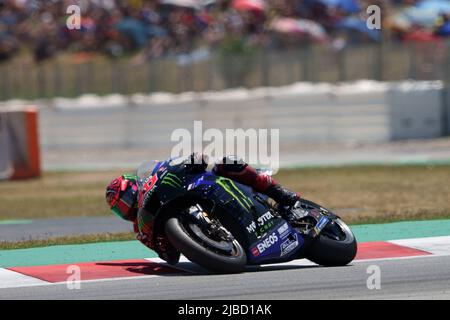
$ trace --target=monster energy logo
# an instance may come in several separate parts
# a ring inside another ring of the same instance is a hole
[[[251,199],[243,194],[241,190],[237,188],[233,181],[229,179],[220,177],[215,182],[219,185],[238,202],[246,211],[250,210],[253,203]],[[239,194],[240,196],[236,195]]]
[[[161,182],[161,184],[166,184],[175,188],[182,188],[182,180],[174,174],[170,173],[167,173]]]

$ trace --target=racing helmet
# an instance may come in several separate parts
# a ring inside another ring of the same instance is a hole
[[[138,203],[137,199],[138,195],[137,175],[129,175],[125,174],[111,181],[108,185],[106,189],[106,200],[111,210],[117,215],[123,219],[131,221],[135,220],[137,215]]]

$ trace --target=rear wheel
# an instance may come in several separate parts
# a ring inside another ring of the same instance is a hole
[[[247,258],[244,250],[237,240],[232,237],[224,228],[218,232],[211,233],[197,225],[194,221],[181,219],[178,217],[173,217],[168,220],[165,226],[165,233],[172,244],[176,248],[191,261],[200,265],[212,271],[222,273],[229,273],[242,272],[245,268],[247,262]]]
[[[355,258],[357,250],[357,242],[350,228],[340,219],[337,218],[328,223],[328,224],[322,231],[318,237],[311,243],[307,250],[307,258],[313,262],[325,266],[341,266],[346,265],[352,261]]]

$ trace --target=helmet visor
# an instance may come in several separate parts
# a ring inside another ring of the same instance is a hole
[[[132,219],[131,215],[133,213],[136,202],[137,193],[135,189],[133,187],[129,186],[121,195],[119,199],[112,208],[111,208],[114,213],[120,217],[127,220]]]

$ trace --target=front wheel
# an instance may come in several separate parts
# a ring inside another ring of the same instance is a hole
[[[357,250],[357,243],[355,237],[350,229],[341,219],[338,218],[333,220],[323,229],[321,233],[313,242],[307,250],[307,258],[313,262],[325,266],[343,266],[348,264],[355,258]]]
[[[237,240],[228,240],[218,239],[206,233],[194,223],[190,221],[181,221],[178,217],[173,217],[168,220],[165,226],[165,232],[172,245],[191,261],[212,271],[222,273],[234,273],[244,271],[247,261],[246,255],[244,250]]]

